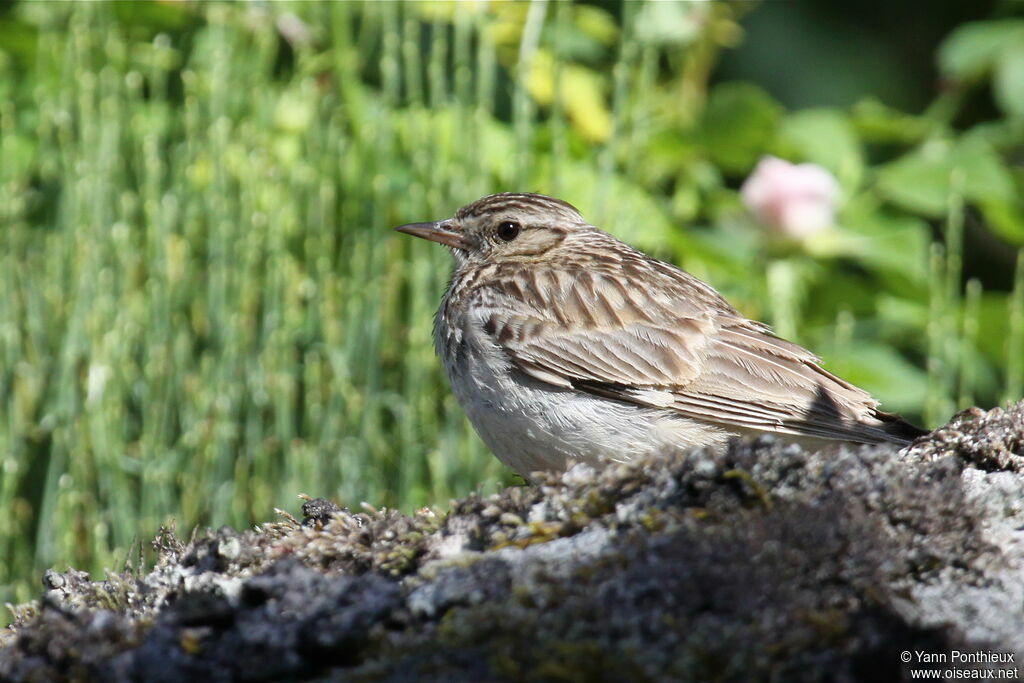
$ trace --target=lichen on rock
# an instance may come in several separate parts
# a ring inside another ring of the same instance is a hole
[[[79,572],[47,573],[48,592],[35,604],[18,608],[15,622],[0,639],[0,679],[72,678],[106,680],[269,680],[317,677],[361,680],[431,678],[456,680],[585,679],[855,680],[907,678],[901,652],[999,651],[1024,657],[1024,473],[1024,402],[1006,409],[963,414],[903,452],[879,446],[814,453],[767,439],[735,444],[721,454],[699,450],[539,477],[537,485],[458,500],[444,517],[427,509],[410,516],[389,510],[347,511],[321,499],[306,502],[304,523],[290,517],[242,533],[225,528],[183,542],[166,529],[155,541],[161,559],[146,575],[125,574],[94,583]]]

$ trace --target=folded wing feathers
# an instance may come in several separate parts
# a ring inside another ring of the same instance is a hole
[[[779,433],[872,443],[889,439],[875,410],[877,403],[865,392],[821,368],[819,359],[804,348],[774,336],[765,325],[744,319],[723,302],[718,310],[696,310],[688,303],[673,305],[686,295],[682,290],[661,301],[623,288],[620,282],[591,272],[578,279],[587,286],[570,286],[572,278],[547,275],[549,307],[561,309],[555,325],[543,324],[535,310],[521,309],[501,322],[516,333],[496,334],[492,337],[526,373],[553,385],[578,389],[647,406],[670,408],[697,419]],[[534,283],[505,288],[505,292],[537,292]],[[684,291],[691,283],[681,279],[673,284]]]

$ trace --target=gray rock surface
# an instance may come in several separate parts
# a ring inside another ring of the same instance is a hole
[[[410,517],[391,511],[348,512],[324,500],[307,502],[305,523],[290,519],[241,533],[225,528],[184,543],[166,530],[153,542],[161,557],[152,572],[92,582],[82,572],[46,573],[47,591],[39,601],[16,608],[16,620],[0,637],[0,678],[7,680],[270,681],[315,678],[319,680],[910,680],[912,669],[932,668],[956,677],[1006,676],[1024,657],[1024,412],[1024,402],[1006,410],[968,411],[902,453],[882,447],[811,453],[770,441],[734,444],[726,453],[682,452],[631,465],[610,464],[599,471],[582,467],[489,497],[469,496],[442,518],[427,510]],[[951,661],[957,651],[988,662]]]

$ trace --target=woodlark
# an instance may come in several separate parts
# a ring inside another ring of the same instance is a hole
[[[827,371],[810,351],[773,335],[766,325],[745,318],[711,287],[678,268],[648,256],[591,225],[567,202],[537,194],[504,193],[487,196],[458,210],[453,219],[404,225],[396,230],[449,246],[455,258],[454,273],[435,320],[435,345],[456,396],[483,440],[501,461],[525,477],[538,470],[563,470],[580,461],[594,462],[601,456],[627,461],[655,452],[699,446],[721,447],[732,436],[769,433],[816,447],[831,442],[906,444],[923,432],[896,416],[879,411],[871,395]]]

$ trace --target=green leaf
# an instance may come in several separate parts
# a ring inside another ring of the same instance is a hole
[[[611,133],[613,122],[603,91],[603,84],[600,76],[594,71],[575,65],[569,65],[564,68],[561,95],[566,112],[575,128],[590,142],[601,142],[607,139]]]
[[[923,286],[928,280],[927,259],[930,231],[926,222],[918,217],[902,213],[886,212],[864,197],[860,197],[847,205],[841,216],[840,222],[843,228],[850,233],[847,241],[851,246],[851,253],[869,268],[897,277],[902,281]]]
[[[836,110],[822,109],[809,109],[786,116],[780,126],[780,143],[793,149],[805,160],[819,164],[832,172],[847,192],[852,192],[860,183],[864,168],[864,159],[861,146],[847,118]]]
[[[981,78],[991,71],[1005,50],[1024,44],[1024,19],[973,22],[962,25],[953,31],[941,45],[938,52],[938,62],[940,70],[945,76],[960,80],[972,80]]]
[[[913,145],[919,143],[935,131],[939,124],[934,120],[926,117],[911,115],[886,105],[870,95],[858,101],[854,106],[850,115],[850,121],[857,135],[866,143]]]
[[[922,369],[912,364],[891,347],[866,341],[844,345],[839,348],[827,349],[823,354],[826,369],[867,390],[881,401],[883,411],[904,412],[918,410],[927,397],[928,387],[927,375]]]
[[[953,160],[954,167],[963,173],[965,196],[970,200],[978,202],[991,200],[1002,201],[1014,201],[1018,197],[1011,173],[995,149],[986,141],[968,134],[959,143],[954,151]]]
[[[1008,298],[1000,294],[985,292],[982,297],[978,311],[978,329],[985,332],[978,335],[977,342],[979,350],[994,363],[1005,362],[1007,350],[1007,341],[1010,334],[1010,320],[1007,314]]]
[[[587,5],[579,5],[574,7],[573,18],[575,24],[582,33],[604,45],[613,45],[618,38],[619,28],[613,16],[607,11],[601,8]]]
[[[934,218],[940,218],[945,214],[955,172],[958,176],[962,191],[966,199],[976,202],[993,201],[1014,201],[1016,194],[1012,176],[999,156],[989,143],[981,138],[967,136],[954,145],[948,141],[931,141],[910,153],[882,167],[878,176],[878,187],[883,196],[903,208]]]
[[[902,208],[936,218],[943,216],[947,206],[950,183],[952,145],[944,141],[934,141],[882,167],[878,174],[878,190],[888,199]]]
[[[182,3],[173,3],[155,2],[153,3],[116,3],[112,6],[117,17],[123,23],[141,28],[147,33],[152,34],[162,31],[177,29],[181,28],[194,19],[194,9]]]
[[[999,106],[1008,116],[1024,118],[1024,38],[1020,44],[1006,50],[1001,54],[996,64],[993,80],[993,91],[994,97]]]
[[[748,83],[732,82],[719,85],[711,93],[701,124],[702,139],[713,161],[718,164],[728,173],[739,175],[747,172],[759,158],[766,153],[776,134],[782,109],[778,103],[764,90]]]
[[[998,235],[1011,244],[1024,245],[1024,210],[1019,202],[1010,202],[1002,200],[991,200],[980,203],[979,207],[986,221],[987,226]]]
[[[33,64],[37,52],[38,30],[35,26],[10,15],[0,15],[0,54],[6,53],[10,55],[23,65]],[[1,74],[4,69],[0,69]]]
[[[555,17],[545,25],[543,43],[552,46],[557,45],[557,52],[560,59],[594,64],[599,63],[607,56],[609,46],[614,45],[618,35],[618,27],[613,18],[603,9],[587,6],[575,6],[564,20],[560,11],[555,12]]]
[[[763,266],[763,249],[761,243],[751,231],[743,231],[736,225],[725,224],[709,229],[678,229],[673,232],[672,245],[676,256],[674,261],[696,276],[714,285],[724,293],[736,304],[738,298],[750,299],[764,297],[737,293],[745,288],[755,288],[762,284],[760,278],[750,278],[750,273],[759,271]]]
[[[37,162],[38,152],[38,143],[34,138],[22,135],[11,133],[0,139],[1,144],[0,149],[4,151],[3,163],[0,167],[0,179],[5,174],[14,177],[29,174]]]
[[[308,127],[314,114],[315,103],[311,101],[309,94],[294,88],[283,93],[278,100],[274,112],[274,124],[279,130],[291,133],[301,133]]]
[[[663,252],[670,248],[673,233],[676,229],[663,207],[641,187],[620,176],[606,176],[598,172],[591,163],[568,162],[560,166],[560,186],[571,189],[563,197],[581,209],[585,217],[622,240],[644,251]],[[532,180],[542,193],[546,190],[543,180],[550,176],[547,160],[535,166]]]
[[[556,81],[555,57],[549,50],[541,48],[536,51],[526,78],[526,84],[530,93],[539,104],[548,106],[558,97],[575,129],[588,140],[594,142],[604,141],[611,134],[612,120],[605,96],[602,77],[598,72],[576,64],[567,64],[562,67],[560,80]]]
[[[632,146],[627,152],[643,159],[643,163],[637,165],[635,176],[649,186],[657,184],[682,172],[689,172],[694,165],[700,162],[701,150],[697,149],[696,142],[677,128],[666,128],[654,132],[639,150]]]

